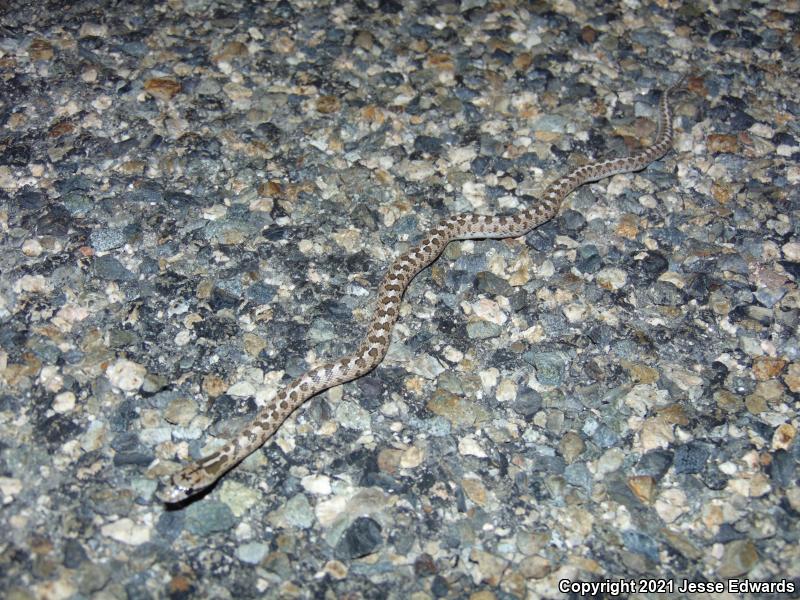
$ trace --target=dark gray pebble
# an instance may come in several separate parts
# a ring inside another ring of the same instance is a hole
[[[346,560],[358,558],[365,556],[375,551],[383,542],[381,526],[374,520],[368,517],[358,517],[348,528],[334,549],[334,553],[338,558]]]

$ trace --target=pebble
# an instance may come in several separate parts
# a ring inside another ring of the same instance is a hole
[[[151,537],[151,529],[147,526],[141,523],[137,523],[129,518],[121,518],[101,527],[101,533],[105,536],[125,544],[136,546],[149,542]]]
[[[466,456],[475,456],[481,458],[485,458],[488,456],[479,443],[471,437],[464,437],[459,440],[458,446],[459,453]]]
[[[28,239],[23,242],[21,249],[26,256],[35,258],[41,255],[43,251],[43,247],[39,241],[35,239]]]
[[[570,431],[565,433],[562,437],[559,443],[559,451],[567,463],[571,463],[577,459],[585,450],[585,445],[580,435]]]
[[[302,529],[307,529],[311,527],[314,521],[314,510],[305,495],[301,494],[297,494],[288,500],[285,504],[270,515],[270,520],[275,526],[282,527],[296,527]]]
[[[313,494],[326,496],[332,493],[331,481],[329,477],[322,475],[309,475],[302,478],[301,484],[305,490]]]
[[[338,559],[343,561],[360,558],[372,553],[378,549],[383,543],[382,530],[381,526],[374,520],[368,517],[359,517],[348,527],[334,549],[334,553]]]
[[[262,561],[269,551],[269,546],[265,544],[257,542],[249,542],[251,543],[246,543],[236,548],[236,556],[241,561],[248,564],[258,564]]]
[[[165,420],[170,423],[182,426],[188,426],[197,414],[198,408],[193,399],[182,396],[170,402],[163,414]]]
[[[474,548],[470,551],[469,560],[477,566],[472,579],[476,584],[484,582],[490,585],[494,586],[499,584],[503,574],[509,563],[508,560],[485,551],[478,548]]]
[[[753,569],[759,563],[759,556],[755,545],[749,540],[736,540],[725,545],[717,573],[720,578],[729,578],[744,575]]]
[[[552,352],[539,352],[533,354],[531,358],[535,369],[537,378],[541,384],[546,385],[556,386],[561,384],[566,371],[566,366],[564,358],[560,353]]]
[[[220,501],[226,505],[230,510],[234,517],[239,518],[246,514],[248,510],[255,506],[262,501],[262,496],[260,492],[252,488],[230,480],[225,480],[222,485],[220,491]]]
[[[73,392],[65,391],[56,395],[53,404],[53,410],[58,413],[66,413],[74,410],[76,403],[76,398]]]
[[[653,477],[643,475],[628,478],[628,485],[638,499],[644,503],[651,504],[654,498],[656,489]]]
[[[674,488],[668,489],[661,492],[656,499],[654,506],[655,510],[665,523],[672,523],[689,510],[685,493],[681,489]]]
[[[703,444],[693,442],[681,445],[676,448],[673,461],[673,467],[676,474],[681,474],[700,473],[703,469],[709,457],[709,451]]]
[[[146,368],[142,365],[127,359],[119,359],[107,367],[105,373],[112,385],[124,391],[131,391],[138,390],[142,385],[147,374]]]
[[[192,504],[186,508],[185,515],[185,528],[192,533],[199,536],[207,536],[214,533],[228,530],[235,526],[236,520],[231,510],[228,505],[218,501],[206,499],[204,502]]]
[[[595,275],[595,279],[600,286],[608,290],[612,290],[612,291],[621,289],[627,283],[627,274],[622,270],[617,268],[610,267],[599,270]]]

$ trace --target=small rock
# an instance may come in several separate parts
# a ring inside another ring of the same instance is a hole
[[[517,385],[512,381],[508,379],[503,379],[498,386],[496,392],[496,399],[500,402],[506,402],[515,400],[517,396]]]
[[[142,524],[138,524],[128,518],[122,518],[118,520],[101,527],[101,533],[105,536],[126,544],[135,546],[143,544],[150,541],[150,528]]]
[[[481,320],[470,320],[467,324],[466,328],[467,336],[471,339],[488,339],[498,337],[503,331],[503,327],[493,323]]]
[[[132,391],[137,390],[142,386],[147,372],[145,367],[132,361],[125,359],[119,359],[107,367],[106,374],[112,385],[124,391]]]
[[[337,580],[341,580],[347,577],[348,569],[345,564],[338,560],[330,560],[323,566],[323,572]]]
[[[328,96],[322,96],[317,99],[316,106],[317,111],[323,114],[330,114],[338,111],[341,106],[339,100],[334,96],[326,95]]]
[[[673,522],[688,510],[686,497],[683,491],[679,489],[668,489],[661,493],[655,503],[654,508],[661,518],[667,523]]]
[[[8,504],[12,502],[15,496],[19,494],[22,490],[22,483],[20,479],[5,477],[0,477],[0,494],[2,494],[2,504]]]
[[[796,430],[790,423],[784,423],[777,427],[773,435],[771,446],[773,450],[781,449],[788,450],[795,438],[796,434]]]
[[[50,292],[50,287],[46,279],[41,275],[31,275],[27,274],[20,278],[16,284],[15,288],[19,291],[43,294]]]
[[[235,518],[227,504],[217,501],[205,499],[203,502],[197,502],[187,507],[185,517],[185,525],[186,529],[195,534],[201,536],[205,536],[211,533],[229,530],[235,526],[236,522]]]
[[[655,482],[653,477],[641,475],[629,477],[627,481],[628,486],[637,498],[643,503],[650,504],[654,498],[655,492]]]
[[[595,462],[595,479],[604,479],[607,475],[616,471],[620,468],[624,460],[624,453],[618,448],[610,448]]]
[[[102,23],[86,22],[82,22],[78,35],[79,38],[94,37],[104,38],[108,36],[108,26]]]
[[[488,419],[488,413],[483,407],[462,397],[438,389],[431,397],[427,404],[428,410],[448,420],[453,426],[463,425],[470,426],[478,422],[482,422]]]
[[[252,542],[239,546],[236,550],[236,556],[241,561],[248,564],[259,564],[269,551],[269,546],[265,544],[256,542]]]
[[[461,484],[465,494],[470,500],[479,506],[485,506],[488,496],[487,490],[480,480],[474,477],[467,477],[462,480]]]
[[[673,466],[676,474],[684,474],[701,473],[709,456],[709,451],[703,444],[696,442],[692,442],[679,446],[675,452]]]
[[[419,466],[423,461],[425,457],[425,452],[420,448],[416,446],[411,446],[401,453],[399,466],[402,468],[409,469],[413,469]]]
[[[197,414],[197,404],[190,398],[182,396],[170,402],[163,414],[165,420],[170,423],[182,426],[188,426],[192,420]]]
[[[759,556],[755,545],[749,540],[736,540],[725,545],[719,568],[717,571],[718,575],[723,578],[729,578],[744,574],[750,571],[759,561]]]
[[[754,360],[753,369],[753,373],[757,381],[764,381],[775,377],[780,374],[786,364],[786,361],[781,359],[764,357],[761,357]]]
[[[561,439],[559,443],[559,451],[567,463],[571,463],[585,450],[585,445],[581,437],[577,434],[569,430]]]
[[[736,153],[740,147],[736,136],[727,134],[709,134],[707,137],[707,147],[710,153]]]
[[[225,480],[221,486],[220,495],[220,500],[229,507],[234,516],[238,518],[245,514],[250,508],[261,501],[261,493],[257,490],[231,480]]]
[[[301,480],[301,484],[305,490],[311,493],[319,495],[330,495],[332,491],[331,481],[329,477],[324,475],[310,475],[302,478]]]
[[[41,254],[43,250],[42,246],[38,240],[34,239],[28,239],[23,242],[21,249],[23,254],[29,257],[37,257]]]
[[[122,264],[118,259],[110,255],[106,255],[98,257],[94,260],[93,267],[96,276],[101,279],[112,281],[135,281],[136,275],[126,268]]]
[[[215,375],[209,375],[204,377],[202,385],[203,390],[210,398],[215,398],[225,393],[228,386],[221,378]]]
[[[609,267],[601,270],[596,273],[595,277],[598,284],[605,289],[613,291],[620,289],[624,286],[627,280],[627,276],[626,272],[618,268]]]
[[[527,557],[520,562],[519,567],[520,573],[527,579],[541,579],[547,576],[552,571],[553,567],[549,560],[540,556],[536,555]]]
[[[372,553],[381,545],[383,541],[381,533],[383,528],[374,520],[368,517],[359,517],[351,524],[335,547],[334,552],[337,557],[344,560],[351,559],[360,558]]]
[[[648,451],[660,448],[667,448],[674,439],[673,427],[661,414],[654,417],[646,419],[642,427],[641,435],[640,439],[643,450]]]
[[[122,228],[107,228],[94,230],[89,237],[90,244],[95,251],[104,252],[121,247],[126,243],[126,236]]]
[[[54,55],[54,50],[52,45],[47,40],[40,38],[36,38],[31,43],[28,49],[31,58],[36,61],[48,61],[52,59]]]
[[[505,570],[509,563],[506,559],[496,556],[478,548],[473,548],[470,553],[470,561],[477,564],[478,569],[479,580],[494,586],[499,583]]]
[[[181,87],[180,83],[173,79],[163,77],[159,78],[152,78],[146,81],[143,88],[154,97],[161,100],[168,101],[181,91]]]
[[[424,577],[436,574],[437,568],[435,563],[431,555],[427,553],[422,553],[414,560],[414,572],[417,577]]]
[[[304,494],[297,494],[289,499],[284,506],[273,512],[270,516],[270,521],[277,526],[287,526],[296,527],[302,529],[307,529],[313,524],[314,512],[308,500]]]
[[[53,410],[58,413],[64,413],[72,411],[75,406],[76,398],[74,393],[70,391],[65,391],[56,395],[53,404]]]
[[[255,396],[256,392],[255,386],[250,381],[241,381],[229,387],[227,391],[227,394],[234,397],[247,398]]]
[[[800,392],[800,362],[794,362],[789,367],[786,373],[783,377],[783,379],[788,388],[794,393]]]
[[[535,352],[532,356],[532,360],[536,373],[537,380],[544,385],[556,386],[562,384],[566,369],[566,362],[563,356],[557,352]]]
[[[460,439],[458,447],[460,455],[466,455],[475,456],[481,458],[486,458],[487,454],[474,438],[466,436]]]
[[[782,249],[784,256],[788,261],[797,263],[800,262],[800,243],[796,242],[788,242],[782,246]]]
[[[666,450],[654,450],[643,455],[636,466],[636,471],[637,475],[651,476],[656,481],[660,480],[666,473],[672,464],[674,454]]]

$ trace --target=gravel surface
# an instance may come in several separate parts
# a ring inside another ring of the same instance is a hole
[[[686,582],[773,582],[768,598],[796,597],[778,584],[800,589],[799,400],[800,154],[799,3],[578,2],[216,1],[28,3],[10,1],[0,12],[0,585],[9,599],[288,598],[496,599],[573,597],[587,591],[563,583],[650,580],[654,598],[678,597]],[[510,213],[539,196],[548,182],[581,163],[633,153],[655,137],[659,92],[689,71],[688,92],[676,97],[675,150],[643,171],[587,184],[568,198],[559,217],[519,240],[456,242],[410,285],[385,363],[363,379],[322,393],[293,415],[270,442],[193,503],[170,510],[153,496],[159,480],[229,437],[292,377],[356,347],[371,315],[375,289],[389,263],[437,220],[453,212]]]

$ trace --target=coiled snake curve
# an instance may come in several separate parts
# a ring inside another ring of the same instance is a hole
[[[239,433],[218,450],[186,466],[170,477],[157,493],[158,498],[169,504],[182,502],[208,487],[267,441],[290,414],[310,398],[326,389],[361,377],[379,364],[389,348],[391,332],[398,317],[403,294],[412,279],[422,270],[436,260],[450,241],[467,239],[508,238],[522,236],[558,214],[562,201],[579,186],[617,174],[638,171],[664,156],[671,149],[673,142],[672,112],[669,101],[670,94],[683,87],[684,78],[664,92],[659,102],[658,119],[658,133],[653,144],[631,156],[594,162],[578,167],[550,184],[539,203],[517,213],[505,216],[458,214],[445,218],[429,231],[420,243],[396,258],[379,286],[375,310],[366,335],[355,352],[307,371],[278,392]]]

